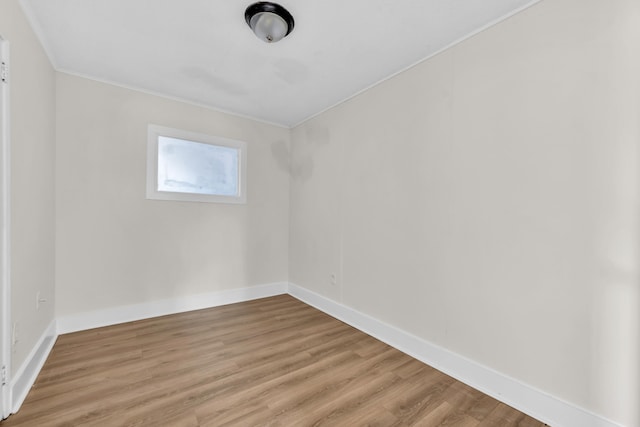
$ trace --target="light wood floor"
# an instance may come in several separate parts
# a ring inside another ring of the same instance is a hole
[[[474,427],[539,426],[543,424],[330,317],[287,295],[135,322],[60,336],[36,383],[19,412],[3,422],[2,427],[27,426],[240,426],[455,426]]]

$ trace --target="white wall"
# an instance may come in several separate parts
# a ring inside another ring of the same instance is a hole
[[[555,396],[627,426],[639,425],[639,323],[639,190],[640,92],[639,88],[640,4],[637,0],[548,0],[438,55],[292,130],[290,257],[290,281],[370,315]],[[330,274],[337,274],[338,285],[330,284]]]
[[[288,178],[289,130],[146,94],[65,74],[57,73],[57,166],[56,185],[57,211],[56,268],[57,316],[64,316],[106,308],[270,283],[287,281],[288,272]],[[149,123],[246,141],[248,145],[247,205],[146,200],[145,196],[147,129]]]
[[[18,322],[18,343],[13,347],[12,368],[13,375],[21,367],[54,316],[54,161],[55,139],[55,73],[36,37],[15,0],[3,0],[0,4],[0,35],[10,43],[10,110],[11,188],[11,306],[12,323]],[[36,295],[38,291],[49,301],[36,310]]]

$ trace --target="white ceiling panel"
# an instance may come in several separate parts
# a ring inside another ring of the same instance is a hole
[[[452,44],[536,2],[531,0],[285,0],[279,2],[294,15],[295,28],[289,36],[275,44],[264,43],[251,32],[244,19],[244,11],[253,1],[187,0],[22,0],[22,5],[43,42],[56,69],[192,102],[229,112],[289,127],[295,125],[414,64]]]

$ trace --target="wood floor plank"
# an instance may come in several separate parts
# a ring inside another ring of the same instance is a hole
[[[239,426],[283,427],[294,426],[380,426],[391,427],[430,426],[485,427],[501,426],[540,427],[544,424],[515,410],[375,339],[289,296],[284,295],[244,303],[143,320],[60,336],[19,413],[2,422],[2,427],[53,427],[168,426],[172,427]]]

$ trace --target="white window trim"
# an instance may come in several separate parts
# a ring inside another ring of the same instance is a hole
[[[246,203],[246,184],[247,146],[245,142],[230,139],[161,126],[149,123],[148,128],[147,159],[147,175],[146,198],[156,200],[223,203],[242,204]],[[170,137],[189,141],[233,148],[240,150],[238,176],[239,196],[214,195],[157,191],[158,185],[157,181],[158,173],[158,136]]]

